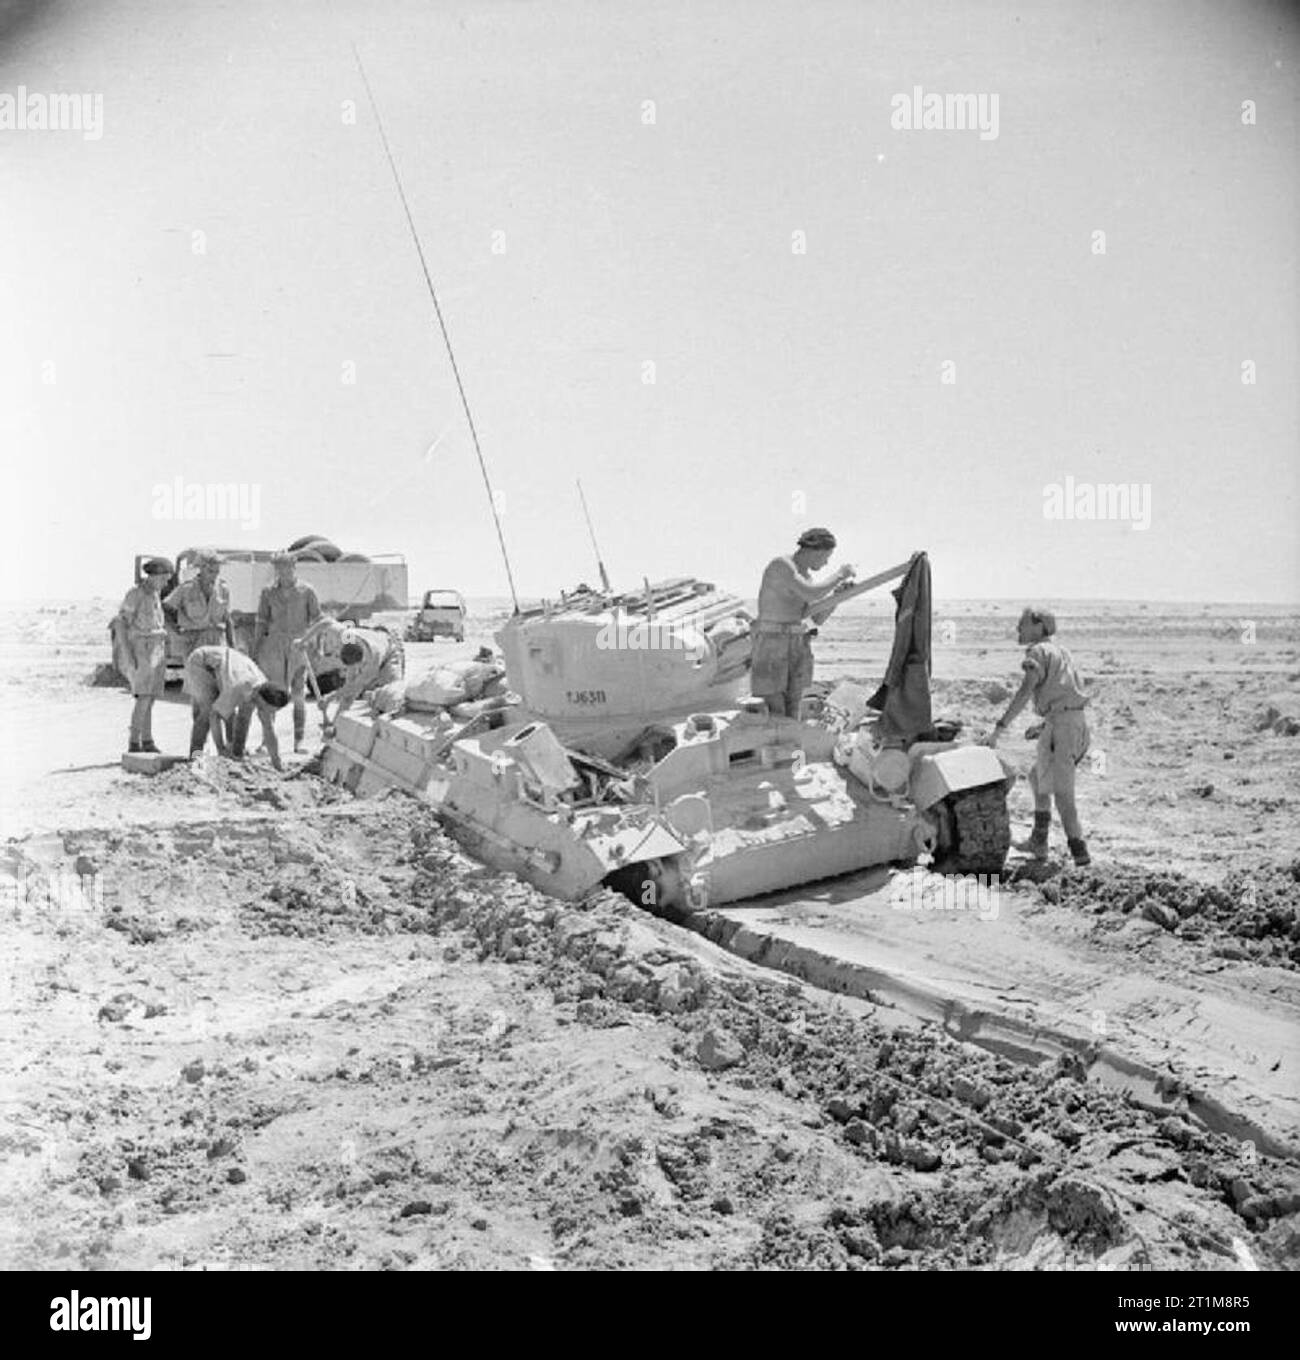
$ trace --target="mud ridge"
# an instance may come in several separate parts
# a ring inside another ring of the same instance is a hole
[[[936,1025],[955,1038],[1030,1068],[1051,1062],[1070,1068],[1080,1077],[1126,1092],[1134,1103],[1158,1115],[1174,1112],[1197,1121],[1209,1131],[1251,1142],[1258,1150],[1286,1160],[1300,1160],[1300,1152],[1250,1117],[1231,1110],[1206,1092],[1171,1079],[1167,1070],[1140,1061],[1081,1033],[966,1004],[935,988],[780,938],[719,912],[706,910],[684,917],[682,924],[748,961],[801,979],[826,992],[856,997],[901,1011],[910,1016]]]
[[[1067,1256],[1087,1261],[1133,1237],[1135,1220],[1143,1220],[1142,1236],[1221,1268],[1242,1231],[1254,1234],[1251,1251],[1291,1259],[1300,1204],[1296,1164],[1264,1156],[1190,1120],[1185,1103],[1162,1115],[1143,1109],[1127,1095],[1087,1083],[1073,1053],[1030,1070],[1003,1057],[980,1054],[940,1033],[895,1027],[846,1013],[792,982],[729,978],[701,964],[688,948],[670,944],[677,927],[648,920],[626,900],[607,892],[578,907],[555,903],[514,878],[471,867],[440,831],[416,832],[414,897],[440,932],[459,928],[473,939],[481,956],[537,966],[557,999],[576,1001],[578,1016],[591,1024],[617,1024],[622,1009],[670,1015],[679,1030],[678,1051],[739,1086],[772,1088],[810,1106],[810,1119],[836,1134],[867,1162],[907,1169],[924,1183],[895,1228],[882,1206],[830,1210],[816,1226],[794,1232],[778,1212],[749,1264],[902,1263],[894,1249],[908,1250],[911,1263],[993,1260],[995,1243],[1050,1229]]]

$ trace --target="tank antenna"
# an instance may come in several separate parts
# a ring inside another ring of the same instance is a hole
[[[594,552],[596,556],[600,577],[605,595],[612,594],[608,575],[595,537],[594,530],[580,479],[577,479],[577,486]]]
[[[385,152],[413,240],[446,348],[467,420],[488,498],[503,559],[515,613],[519,614],[519,603],[495,497],[471,412],[436,291],[384,127],[377,103],[366,74],[356,45],[352,44],[354,55],[376,122]]]

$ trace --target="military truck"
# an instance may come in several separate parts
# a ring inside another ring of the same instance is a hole
[[[406,561],[401,554],[340,554],[334,561],[326,561],[311,546],[296,552],[298,579],[315,588],[323,611],[347,622],[361,622],[383,611],[402,611],[408,608],[408,578]],[[235,645],[243,651],[251,651],[261,591],[274,583],[273,550],[209,547],[222,558],[221,579],[229,592]],[[164,587],[164,596],[198,573],[194,557],[206,549],[187,546],[175,559],[175,572]],[[184,640],[168,621],[167,678],[169,682],[181,680],[185,659]],[[135,557],[134,578],[137,584],[143,579],[143,564],[158,554],[140,554]]]

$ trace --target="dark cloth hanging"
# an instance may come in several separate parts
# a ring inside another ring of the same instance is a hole
[[[868,701],[868,706],[881,712],[882,737],[908,746],[931,727],[931,573],[927,554],[923,552],[915,556],[903,581],[892,593],[897,603],[894,643],[881,686]]]

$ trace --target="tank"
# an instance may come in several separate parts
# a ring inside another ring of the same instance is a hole
[[[997,874],[1011,842],[1005,797],[1015,772],[990,748],[929,739],[900,750],[881,736],[859,686],[841,685],[809,708],[809,718],[771,717],[762,701],[747,697],[751,618],[739,598],[695,578],[677,578],[616,598],[581,588],[539,608],[514,615],[494,636],[503,657],[508,694],[432,712],[379,716],[361,709],[342,715],[323,755],[323,774],[360,794],[398,786],[433,804],[447,828],[474,856],[563,900],[577,900],[604,884],[643,905],[669,914],[742,900],[883,864],[913,864],[924,857],[940,870]]]

